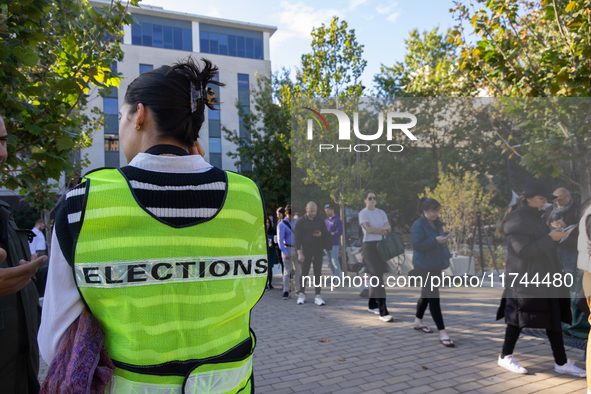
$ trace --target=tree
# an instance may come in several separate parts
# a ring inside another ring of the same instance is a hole
[[[245,111],[241,102],[236,103],[239,115],[242,119],[247,138],[242,137],[238,131],[232,131],[223,126],[227,140],[237,145],[237,152],[228,152],[228,156],[238,160],[240,164],[249,163],[255,163],[251,171],[243,171],[244,175],[250,178],[260,186],[264,196],[266,206],[274,208],[285,205],[290,199],[291,157],[289,142],[291,137],[291,129],[290,114],[279,88],[280,84],[289,83],[284,71],[284,75],[264,76],[257,76],[257,89],[251,92],[254,104],[254,111],[250,112]]]
[[[380,73],[376,75],[374,79],[379,95],[387,97],[466,97],[475,96],[476,90],[472,80],[463,76],[459,69],[459,59],[457,46],[449,40],[451,29],[443,35],[439,33],[439,28],[428,31],[424,31],[421,35],[417,29],[413,29],[405,41],[406,53],[403,62],[397,62],[391,67],[381,64]]]
[[[86,112],[90,88],[97,88],[102,95],[112,87],[118,87],[120,78],[111,68],[115,61],[122,61],[123,53],[119,45],[123,35],[123,25],[133,23],[134,19],[127,11],[128,4],[137,5],[139,0],[131,0],[126,6],[117,0],[96,10],[85,0],[32,0],[28,1],[0,1],[0,100],[3,104],[2,113],[9,134],[7,170],[4,174],[4,186],[12,190],[19,188],[33,207],[43,210],[54,208],[55,188],[64,174],[67,181],[71,179],[78,163],[73,163],[73,154],[90,145],[92,132],[102,125],[101,114],[95,109]]]
[[[589,97],[591,76],[591,9],[587,0],[486,0],[457,1],[454,10],[458,23],[450,39],[462,47],[461,68],[467,71],[471,77],[492,95],[518,97]],[[504,135],[499,135],[504,149],[521,158],[521,164],[538,176],[546,174],[561,177],[579,188],[583,199],[591,197],[591,136],[587,116],[572,111],[570,126],[555,123],[551,129],[530,128],[510,130]],[[576,179],[565,173],[557,156],[565,160],[572,160],[579,169],[580,176]],[[479,38],[475,45],[469,45],[464,38],[463,22],[470,22]],[[539,109],[538,113],[541,117],[546,109]],[[580,100],[579,105],[585,106],[586,101]],[[537,145],[536,140],[545,142]]]
[[[362,58],[363,46],[358,43],[353,29],[347,30],[348,25],[346,21],[339,22],[339,18],[335,16],[328,27],[323,24],[312,31],[312,52],[302,55],[302,70],[296,75],[297,82],[292,97],[300,98],[291,114],[294,115],[304,107],[312,105],[310,98],[324,98],[335,97],[345,99],[354,99],[360,97],[364,89],[360,79],[367,62]],[[324,154],[314,149],[308,141],[300,136],[295,136],[292,140],[292,148],[298,168],[305,172],[305,183],[318,185],[323,190],[329,192],[334,201],[341,206],[341,215],[344,215],[344,205],[359,201],[358,177],[368,176],[367,165],[357,161],[354,155],[343,152],[332,154]],[[322,128],[315,137],[315,142],[334,141],[335,136]],[[332,103],[338,108],[355,105],[354,100],[339,101]],[[305,118],[294,119],[295,125],[298,120],[305,122]]]
[[[445,169],[439,164],[439,181],[437,186],[433,189],[426,187],[424,194],[419,195],[419,198],[423,196],[436,199],[441,205],[440,219],[446,224],[447,231],[454,233],[452,239],[452,249],[458,250],[459,247],[466,244],[471,227],[476,220],[476,213],[481,211],[484,222],[488,217],[489,221],[493,218],[494,208],[491,203],[492,195],[490,191],[483,189],[475,173],[467,171],[462,174],[458,167],[453,168],[451,166]],[[451,173],[444,170],[453,170]]]
[[[490,187],[491,178],[496,188],[506,191],[505,196],[510,199],[511,191],[508,185],[507,164],[502,149],[493,144],[499,138],[480,122],[482,100],[474,97],[477,93],[477,86],[464,70],[460,70],[458,49],[455,43],[449,42],[451,31],[441,34],[437,28],[421,33],[414,29],[405,41],[406,51],[404,59],[390,67],[383,65],[374,80],[379,94],[394,100],[384,100],[387,111],[395,105],[396,111],[415,113],[418,121],[413,131],[419,140],[405,142],[405,152],[395,157],[384,155],[372,166],[382,173],[375,179],[388,179],[380,185],[370,185],[384,189],[390,197],[390,204],[398,209],[400,219],[410,223],[416,218],[416,195],[428,187],[436,187],[438,180],[438,162],[449,171],[451,165],[457,176],[467,171],[476,175],[482,186]],[[495,204],[505,203],[500,193],[495,199]],[[417,173],[422,175],[417,179]]]
[[[297,76],[299,87],[307,97],[360,97],[363,93],[364,87],[361,83],[361,76],[368,62],[362,58],[363,46],[357,42],[354,29],[347,30],[348,26],[347,22],[343,21],[339,24],[338,16],[333,16],[329,26],[323,24],[318,28],[312,29],[312,52],[301,56],[302,70]]]

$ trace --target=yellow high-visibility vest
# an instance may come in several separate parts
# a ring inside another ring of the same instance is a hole
[[[245,177],[228,172],[226,195],[222,207],[210,220],[196,225],[175,227],[166,224],[139,205],[124,175],[118,170],[100,170],[87,175],[87,196],[81,219],[82,223],[75,245],[74,272],[77,285],[85,302],[105,332],[105,346],[117,369],[107,392],[120,393],[180,394],[185,393],[249,393],[252,386],[252,354],[255,344],[254,334],[250,328],[250,312],[264,292],[268,268],[263,206],[259,190],[255,183]]]

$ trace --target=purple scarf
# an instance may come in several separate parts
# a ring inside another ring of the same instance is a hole
[[[109,357],[104,344],[104,334],[99,323],[93,315],[84,309],[82,313],[70,326],[66,332],[57,352],[49,367],[48,373],[41,387],[40,394],[102,394],[114,373],[115,367]]]

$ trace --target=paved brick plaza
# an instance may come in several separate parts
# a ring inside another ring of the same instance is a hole
[[[516,346],[515,357],[530,373],[524,376],[508,372],[495,365],[503,341],[504,323],[494,321],[498,303],[497,299],[473,300],[445,298],[450,291],[442,290],[442,308],[447,329],[456,344],[456,348],[446,348],[439,343],[437,333],[427,334],[413,330],[412,326],[418,290],[406,290],[397,297],[390,295],[387,306],[395,319],[393,323],[380,322],[377,316],[367,312],[367,301],[358,297],[358,289],[340,289],[332,294],[325,288],[323,295],[327,305],[319,306],[313,304],[313,290],[309,289],[305,305],[296,305],[295,298],[285,301],[281,299],[280,276],[275,274],[274,285],[280,289],[268,290],[252,312],[252,326],[257,336],[257,345],[254,355],[256,393],[336,393],[341,394],[364,393],[402,393],[409,394],[432,393],[539,393],[586,393],[586,380],[555,373],[549,341],[529,336],[522,336]],[[584,368],[583,350],[567,347],[567,356]],[[436,328],[427,310],[424,321],[431,329]],[[48,367],[41,361],[40,379],[44,378]],[[325,266],[323,274],[329,275]]]
[[[508,372],[497,366],[496,361],[502,345],[505,324],[494,321],[499,300],[451,300],[445,298],[446,291],[442,290],[442,308],[447,329],[456,344],[456,348],[446,348],[439,343],[437,332],[426,334],[411,329],[417,298],[390,298],[387,306],[395,319],[393,323],[380,322],[377,316],[367,312],[367,300],[359,298],[357,289],[340,289],[341,296],[336,300],[325,290],[327,306],[313,305],[313,290],[309,289],[305,305],[296,305],[295,298],[285,301],[281,299],[281,289],[267,291],[252,313],[253,328],[257,335],[254,366],[256,393],[337,393],[341,394],[364,393],[485,393],[586,393],[586,379],[555,374],[553,358],[548,340],[523,335],[516,346],[515,357],[529,371],[529,375],[520,375]],[[583,350],[567,347],[567,356],[584,368]],[[424,322],[434,330],[435,326],[427,310]],[[280,287],[280,278],[276,274],[273,285]],[[329,342],[319,342],[326,338]]]

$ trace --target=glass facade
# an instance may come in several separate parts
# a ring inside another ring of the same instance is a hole
[[[209,145],[209,158],[210,164],[219,168],[222,168],[222,160],[221,137],[220,110],[212,110],[207,107],[208,117]],[[218,103],[220,102],[220,88],[216,85],[210,85],[214,92]],[[212,78],[216,81],[219,81],[219,74]]]
[[[104,141],[105,167],[119,167],[120,163],[119,156],[118,115],[118,88],[112,88],[103,98],[104,128]],[[117,72],[117,67],[115,63],[112,68],[113,72]]]
[[[139,66],[139,71],[140,75],[148,71],[154,70],[153,69],[153,65],[141,64]]]
[[[242,106],[243,111],[248,114],[250,110],[249,80],[249,74],[238,74],[238,99]],[[249,132],[244,128],[242,117],[239,117],[239,133],[241,138],[249,141],[251,136]],[[244,170],[248,171],[252,170],[252,163],[243,163],[240,170]]]
[[[263,36],[262,32],[252,31],[205,24],[200,24],[200,52],[207,53],[264,60],[263,45]]]
[[[193,50],[191,22],[136,14],[132,14],[139,22],[132,26],[132,45],[148,46],[162,48],[189,51]]]

